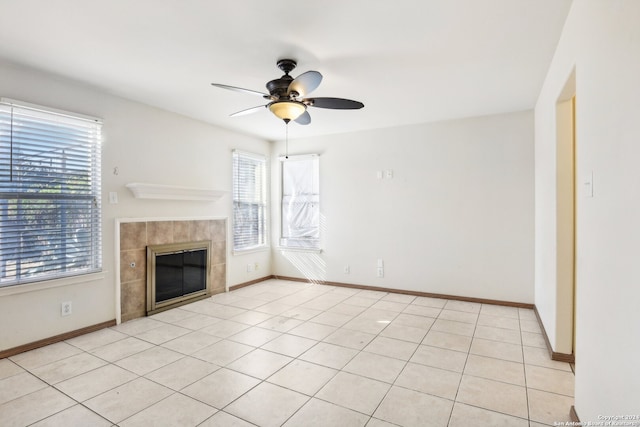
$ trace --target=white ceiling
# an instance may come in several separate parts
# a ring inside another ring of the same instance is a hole
[[[377,128],[529,109],[533,107],[545,76],[572,0],[328,0],[324,1],[250,0],[118,0],[98,1],[76,0],[2,0],[0,16],[0,58],[69,77],[124,97],[269,140],[284,139],[284,125],[267,110],[251,115],[231,118],[228,114],[265,103],[258,97],[212,87],[211,81],[266,92],[265,83],[283,74],[276,66],[277,58],[297,59],[298,67],[291,73],[294,77],[308,70],[320,71],[325,79],[312,96],[344,97],[365,103],[363,110],[343,111],[311,108],[312,123],[308,126],[290,125],[290,138]]]

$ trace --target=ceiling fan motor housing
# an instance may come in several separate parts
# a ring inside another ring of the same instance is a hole
[[[266,85],[266,87],[271,95],[276,97],[279,99],[284,98],[288,99],[287,94],[290,83],[293,81],[293,78],[287,74],[284,74],[281,78],[269,81]]]
[[[282,70],[285,74],[281,78],[269,81],[266,85],[266,87],[271,95],[276,97],[279,99],[288,98],[287,94],[289,86],[293,79],[289,74],[292,70],[296,68],[297,64],[295,60],[289,59],[280,59],[277,63],[278,68]]]

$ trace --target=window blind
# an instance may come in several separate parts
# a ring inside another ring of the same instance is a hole
[[[282,220],[280,245],[284,247],[318,249],[320,248],[320,216],[319,199],[320,195],[319,182],[319,157],[315,155],[303,155],[281,158],[282,180],[281,216]]]
[[[267,246],[267,165],[265,156],[233,150],[233,223],[234,251],[241,251],[257,249]]]
[[[34,106],[18,104],[3,98],[0,102],[0,286],[5,286],[101,271],[101,231],[100,180],[101,121]]]

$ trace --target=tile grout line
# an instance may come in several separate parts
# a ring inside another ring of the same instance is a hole
[[[458,401],[458,396],[466,368],[469,358],[470,353],[471,355],[471,348],[475,335],[477,328],[477,324],[480,313],[482,309],[482,305],[481,304],[478,313],[478,317],[474,326],[473,335],[472,333],[471,340],[468,350],[466,354],[465,361],[460,374],[460,378],[456,392],[454,397],[452,406],[447,423],[448,426],[451,422],[452,417],[455,409],[455,405]]]
[[[525,360],[524,342],[522,338],[521,321],[520,314],[518,318],[519,329],[519,333],[521,341],[522,356],[522,360],[524,380],[524,384],[527,412],[527,418],[529,421],[529,426],[531,423],[531,419],[529,393],[529,389],[527,379],[527,370]]]
[[[260,382],[253,387],[246,391],[235,399],[229,403],[219,410],[228,413],[223,410],[226,408],[244,396],[245,396],[250,392],[262,384],[266,383],[272,385],[283,388],[290,391],[304,395],[307,399],[304,403],[291,414],[281,425],[283,425],[292,417],[306,405],[310,400],[314,398],[314,396],[310,396],[282,386],[268,382],[268,379],[282,370],[288,366],[295,361],[300,359],[297,358],[301,355],[305,353],[304,352],[294,358],[292,356],[291,360],[274,372],[265,378],[264,379],[253,377],[254,378],[258,379]],[[235,361],[236,361],[245,356],[246,354],[245,354],[237,358],[233,361],[222,367],[219,369],[225,368],[230,370],[244,375],[249,375],[245,373],[233,370],[232,368],[227,368],[227,366]],[[309,349],[307,351],[316,346],[317,344],[322,342],[321,340],[313,340],[317,343]],[[255,349],[248,353],[246,353],[249,354],[257,349],[261,349],[262,346],[254,348]],[[336,372],[333,376],[332,378],[336,376],[340,371],[341,370],[336,370]],[[279,337],[283,335],[288,332],[288,331],[282,333],[277,337]],[[244,421],[251,422],[248,420],[246,420],[240,417],[237,417]],[[277,338],[276,336],[275,338],[262,345],[266,345],[267,343],[272,341]],[[278,299],[280,299],[285,298],[291,295],[288,295]],[[272,353],[280,355],[280,353],[272,352],[270,353]],[[272,302],[274,302],[272,301],[265,303],[268,304]],[[230,337],[224,338],[223,339],[231,338],[232,334]],[[308,320],[304,322],[307,322],[311,320],[311,319]],[[259,327],[256,325],[254,325],[254,327]],[[263,348],[263,351],[270,351],[268,350],[264,350]],[[330,379],[326,382],[328,383],[331,379]],[[232,415],[236,417],[238,416],[236,415]],[[297,335],[294,335],[290,334],[290,335],[295,336]],[[304,338],[309,338],[307,337],[301,337]],[[284,355],[288,358],[289,356]],[[278,316],[280,315],[276,315],[274,317]],[[287,317],[291,319],[293,318],[289,317]],[[306,362],[309,363],[313,363],[311,362]],[[327,293],[323,293],[323,295],[325,294]],[[314,299],[313,297],[311,300]],[[274,301],[277,301],[277,299],[275,300]],[[259,308],[259,305],[258,307],[255,308]],[[243,331],[238,332],[239,333]],[[300,292],[302,291],[297,291]],[[323,365],[318,365],[321,366]],[[204,403],[206,402],[201,402]]]
[[[48,415],[31,423],[34,424],[56,415],[71,408],[76,405],[80,405],[81,406],[105,420],[113,424],[118,424],[113,422],[107,418],[88,407],[84,403],[77,400],[63,391],[57,388],[55,385],[48,382],[32,372],[28,369],[21,366],[21,368],[34,377],[46,384],[48,386],[43,388],[24,395],[27,396],[49,387],[60,393],[76,403],[68,407],[64,408],[57,412]],[[22,396],[11,400],[15,400],[23,396]],[[12,402],[10,401],[3,403],[3,405],[6,403]]]
[[[398,379],[402,374],[405,370],[411,360],[419,348],[421,343],[418,344],[412,353],[410,357],[406,360],[404,365],[401,371],[396,376],[391,385],[373,411],[370,417],[373,418],[374,415],[379,408],[382,403],[383,403],[394,386],[397,387],[402,387],[400,386],[395,386]],[[426,336],[431,329],[435,322],[432,322],[427,331]],[[380,332],[384,331],[385,327]],[[386,419],[382,421],[387,421]]]
[[[324,386],[319,389],[313,396],[302,394],[309,398],[287,418],[281,425],[283,425],[297,413],[310,401],[315,398],[330,404],[342,407],[342,406],[336,404],[325,400],[315,396],[320,390],[341,372],[344,367],[359,354],[363,351],[361,350],[350,358],[340,370],[336,369],[334,375],[325,382]],[[301,360],[307,363],[311,363],[315,364],[319,366],[323,366],[324,365],[319,365],[313,362],[308,362],[298,358],[299,357],[319,344],[324,342],[323,340],[332,334],[330,334],[319,340],[313,339],[317,343],[315,344],[304,352],[294,358],[286,364],[263,380],[257,385],[254,388],[263,383],[272,384],[267,381],[270,377],[276,374],[286,367],[292,363],[297,360]],[[311,321],[312,319],[322,314],[327,312],[327,308],[320,313],[312,318],[306,320],[305,323],[307,322],[316,323]],[[349,298],[347,297],[338,302],[329,308],[332,308]],[[236,400],[247,394],[251,390],[249,390],[237,398]],[[300,393],[296,391],[285,387],[284,388],[293,392]],[[314,299],[313,298],[298,306],[301,306]],[[366,414],[362,414],[370,417],[367,423],[369,422],[372,416]],[[353,411],[353,409],[349,408],[345,408],[345,409]],[[282,386],[275,384],[274,385],[279,387],[283,387]],[[296,337],[298,335],[289,334]],[[321,295],[325,295],[328,293],[326,292]],[[309,339],[311,338],[305,337],[301,337]],[[342,327],[336,327],[339,329]],[[347,323],[349,322],[344,322]],[[300,326],[303,324],[299,325]]]

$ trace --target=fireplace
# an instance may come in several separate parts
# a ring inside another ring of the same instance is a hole
[[[209,277],[211,249],[211,240],[194,242],[153,245],[147,246],[147,316],[152,314],[210,296],[211,292]]]

